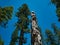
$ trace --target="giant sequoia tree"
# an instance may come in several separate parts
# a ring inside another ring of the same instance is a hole
[[[25,4],[24,4],[18,9],[18,13],[17,11],[16,15],[18,18],[18,20],[16,24],[16,28],[13,34],[12,35],[12,39],[10,45],[15,45],[17,41],[19,44],[17,45],[24,45],[22,44],[26,43],[26,38],[24,38],[24,34],[28,32],[29,32],[29,28],[28,27],[29,23],[29,19],[28,16],[30,15],[30,11],[27,5]],[[20,32],[19,34],[17,33]],[[18,35],[19,35],[19,36],[18,37]],[[15,43],[14,44],[14,42],[15,42]]]
[[[12,17],[13,7],[11,6],[9,7],[3,7],[5,8],[0,7],[0,25],[4,24],[3,25],[5,26],[9,19],[10,20]]]

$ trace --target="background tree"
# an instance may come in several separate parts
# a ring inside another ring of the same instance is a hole
[[[60,0],[51,0],[52,3],[56,5],[56,11],[59,22],[60,20]]]
[[[30,15],[30,11],[28,7],[27,4],[24,4],[18,9],[18,12],[16,13],[16,15],[18,17],[18,20],[16,24],[16,29],[15,30],[17,32],[17,31],[20,32],[20,34],[18,34],[19,35],[17,39],[15,37],[17,37],[17,35],[15,36],[15,34],[17,34],[17,33],[13,33],[14,35],[12,36],[12,40],[14,40],[16,42],[15,39],[18,40],[19,43],[18,45],[23,45],[23,43],[26,43],[26,38],[24,36],[24,34],[30,32],[29,28],[28,28],[28,25],[29,25],[29,19],[28,16]],[[14,37],[14,38],[13,38]]]
[[[53,41],[55,43],[52,45],[60,45],[60,30],[53,22],[52,27],[54,32],[51,34],[52,31],[48,30],[50,31],[45,30],[47,31],[46,33],[47,36],[49,34],[47,32],[51,32],[49,33],[53,36],[51,37],[55,37],[54,38],[54,41],[50,39],[49,41],[49,39],[50,37],[47,38],[48,41],[46,42]],[[56,4],[56,11],[58,19],[59,22],[60,20],[60,0],[51,0],[51,1],[55,6]],[[51,45],[50,42],[49,44]],[[53,39],[53,38],[52,38],[52,39]]]
[[[46,40],[47,43],[45,44],[50,45],[60,45],[60,30],[54,23],[52,24],[53,32],[50,30],[46,30],[46,32],[45,32],[47,37]]]
[[[54,24],[52,24],[52,27],[54,31],[55,37],[55,38],[57,45],[60,45],[60,29]]]
[[[6,26],[6,25],[9,19],[10,20],[12,17],[13,7],[11,6],[9,7],[3,7],[5,8],[0,7],[0,25],[2,25]]]
[[[49,30],[47,28],[46,32],[45,32],[47,37],[46,42],[47,45],[56,45],[55,40],[53,33]]]

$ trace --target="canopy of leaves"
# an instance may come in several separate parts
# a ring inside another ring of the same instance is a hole
[[[56,45],[53,33],[49,30],[45,30],[47,31],[45,32],[47,37],[46,41],[48,44],[49,45]]]
[[[24,33],[25,33],[29,32],[29,28],[28,27],[29,23],[29,19],[28,16],[30,15],[30,11],[27,5],[28,4],[24,4],[17,10],[19,10],[16,15],[18,18],[17,27],[18,25],[19,30],[21,30],[20,35],[20,40],[19,38],[20,44],[21,45],[24,43],[26,43],[26,38],[25,40]]]
[[[9,7],[3,7],[5,8],[0,7],[0,24],[3,23],[8,22],[8,20],[12,18],[13,7],[11,6]]]
[[[46,45],[60,45],[60,30],[54,23],[52,24],[53,32],[50,30],[46,30],[46,32],[45,32],[47,37],[46,40],[46,41],[48,44]]]
[[[10,43],[10,45],[15,45],[15,44],[18,38],[19,42],[18,40],[19,44],[19,45],[23,45],[21,44],[26,43],[26,38],[24,37],[24,33],[30,32],[28,27],[29,23],[29,19],[28,16],[30,15],[30,11],[27,5],[28,4],[24,4],[18,9],[18,13],[17,11],[16,15],[18,18],[18,20],[16,24],[16,28],[12,35],[12,39]],[[20,32],[19,37],[18,34],[19,30]]]
[[[57,9],[56,10],[57,15],[58,19],[59,22],[60,20],[60,0],[51,0],[52,3],[55,4]]]
[[[52,26],[54,30],[55,39],[58,45],[60,45],[60,30],[54,23]]]
[[[28,16],[30,15],[30,11],[27,5],[28,4],[24,4],[17,10],[19,10],[16,15],[18,17],[18,21],[17,24],[21,31],[23,26],[24,30],[28,28],[29,23],[29,19]]]
[[[30,15],[30,11],[27,5],[28,4],[23,4],[18,10],[20,11],[16,13],[18,14],[15,16],[20,17],[20,15],[24,14],[27,18],[27,15]]]

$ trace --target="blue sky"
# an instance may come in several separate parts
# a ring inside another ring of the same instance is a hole
[[[60,27],[59,24],[60,26],[60,22],[58,22],[58,17],[57,19],[56,12],[55,13],[56,9],[55,5],[54,5],[49,1],[51,0],[0,0],[0,6],[3,7],[9,6],[13,6],[14,8],[13,16],[11,20],[9,20],[7,28],[5,29],[2,27],[0,27],[0,34],[2,37],[5,43],[5,45],[8,45],[10,41],[11,35],[15,28],[14,24],[17,20],[18,19],[14,16],[20,6],[24,3],[26,3],[28,6],[31,12],[32,10],[35,11],[38,23],[39,26],[41,27],[43,35],[46,35],[44,34],[45,30],[45,29],[49,29],[52,30],[51,25],[52,23],[56,23],[57,26]],[[29,37],[28,38],[31,36],[25,35]],[[27,45],[27,44],[26,43],[26,45]]]

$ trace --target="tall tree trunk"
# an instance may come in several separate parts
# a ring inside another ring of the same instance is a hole
[[[20,33],[19,44],[19,45],[23,45],[24,35],[23,28]]]
[[[42,45],[41,35],[39,27],[38,28],[36,17],[34,12],[32,12],[31,17],[32,17],[32,21],[31,28],[32,29],[31,34],[31,42],[32,44],[30,45]]]

